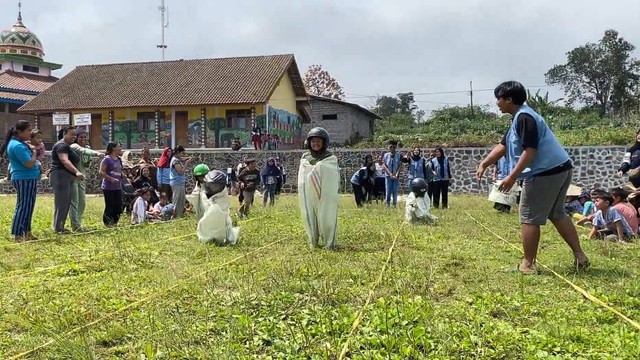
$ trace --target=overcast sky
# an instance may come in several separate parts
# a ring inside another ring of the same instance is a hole
[[[598,41],[606,29],[613,28],[634,45],[640,46],[640,0],[528,0],[524,1],[464,0],[441,1],[425,0],[404,1],[396,0],[283,0],[227,1],[165,0],[169,10],[169,26],[167,30],[167,60],[294,53],[302,74],[311,64],[320,64],[338,80],[347,94],[347,100],[369,106],[374,98],[357,97],[393,94],[400,92],[428,93],[467,90],[471,79],[475,89],[491,89],[503,80],[516,79],[528,86],[544,86],[544,73],[554,65],[565,61],[567,51],[585,43]],[[161,53],[155,46],[160,43],[160,0],[23,0],[23,18],[25,25],[38,35],[45,48],[46,60],[65,64],[55,75],[62,76],[78,65],[102,63],[161,60]],[[468,93],[435,95],[417,95],[418,106],[427,111],[449,104],[468,104]],[[0,27],[8,27],[16,21],[17,1],[3,0],[0,15]],[[473,98],[477,104],[493,104],[492,91],[476,91]],[[563,95],[556,89],[542,88],[556,98]]]

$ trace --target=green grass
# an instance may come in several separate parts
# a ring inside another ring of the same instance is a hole
[[[435,227],[402,227],[402,212],[374,205],[358,210],[349,196],[344,198],[340,209],[338,251],[310,250],[301,229],[296,197],[282,197],[272,211],[255,206],[252,221],[240,221],[241,237],[237,247],[219,247],[201,244],[190,234],[196,228],[192,220],[131,228],[14,246],[7,240],[0,240],[0,358],[4,359],[54,340],[51,344],[27,356],[36,359],[126,359],[337,358],[348,339],[348,359],[473,358],[518,359],[540,358],[633,359],[640,358],[640,332],[608,311],[592,303],[547,270],[536,276],[524,276],[508,271],[518,263],[521,254],[470,220],[468,212],[513,244],[519,244],[517,214],[497,215],[483,197],[455,196],[449,210],[434,211],[441,219]],[[583,244],[592,261],[592,269],[578,273],[571,269],[572,255],[551,226],[544,229],[539,260],[633,319],[640,321],[640,246],[585,240]],[[40,238],[50,237],[52,198],[40,197],[33,226]],[[13,197],[0,197],[0,227],[7,233],[14,204]],[[87,225],[99,226],[103,204],[99,197],[88,200]],[[370,293],[387,259],[389,247],[398,238],[389,263],[377,287]],[[353,323],[362,309],[362,321],[349,337]],[[362,308],[371,294],[371,303]]]

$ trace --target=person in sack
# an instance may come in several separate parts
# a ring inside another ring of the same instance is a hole
[[[238,212],[238,218],[242,219],[248,217],[251,205],[252,205],[255,193],[260,184],[260,171],[256,169],[255,159],[248,159],[245,161],[246,167],[238,176],[242,197],[243,199],[242,204]]]
[[[312,249],[318,247],[322,238],[324,242],[324,248],[333,249],[336,244],[340,175],[337,157],[328,150],[330,140],[328,132],[324,128],[316,127],[310,130],[305,141],[305,147],[308,151],[304,153],[300,161],[298,176],[298,190],[301,218]]]
[[[204,212],[204,204],[201,200],[200,194],[203,190],[204,184],[204,178],[210,171],[209,167],[205,164],[199,164],[194,168],[193,173],[194,179],[196,183],[190,195],[187,196],[188,203],[192,204],[193,210],[196,215],[196,219],[199,220],[203,216]]]
[[[276,190],[278,178],[282,175],[280,170],[277,166],[274,158],[269,158],[261,173],[261,176],[264,189],[263,202],[263,207],[267,207],[267,202],[270,198],[269,202],[270,206],[274,206],[275,200]]]
[[[226,186],[227,179],[225,174],[221,171],[217,170],[213,170],[204,177],[203,190],[199,194],[204,207],[204,214],[197,224],[197,232],[199,240],[205,243],[214,242],[218,245],[235,245],[238,241],[240,229],[234,226],[230,214],[229,202],[230,198]]]
[[[429,197],[427,196],[428,184],[425,179],[417,177],[413,179],[410,184],[410,192],[406,199],[405,212],[405,221],[410,224],[415,225],[429,223],[433,223],[438,219],[430,211],[431,206]]]

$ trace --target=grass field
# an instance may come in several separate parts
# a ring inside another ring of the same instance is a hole
[[[498,215],[483,197],[455,196],[449,210],[435,210],[441,221],[434,227],[403,227],[401,210],[389,210],[377,204],[358,210],[350,197],[343,198],[339,219],[338,251],[310,250],[303,234],[295,197],[282,197],[273,209],[254,208],[251,220],[240,221],[241,236],[237,247],[219,247],[200,244],[193,233],[196,226],[192,219],[77,236],[65,236],[49,241],[14,245],[8,240],[0,240],[0,359],[7,359],[36,348],[24,358],[43,359],[229,359],[234,358],[297,359],[337,359],[345,348],[345,358],[371,359],[464,358],[526,359],[533,358],[640,359],[640,331],[611,312],[590,301],[545,268],[540,275],[524,276],[512,272],[522,254],[471,220],[468,213],[519,248],[517,214]],[[634,320],[640,322],[640,245],[582,241],[593,265],[587,272],[574,272],[571,253],[551,227],[545,227],[539,261]],[[50,237],[52,198],[39,197],[34,223],[36,236]],[[14,205],[13,197],[0,197],[0,227],[7,237]],[[86,225],[100,227],[102,198],[89,198]]]

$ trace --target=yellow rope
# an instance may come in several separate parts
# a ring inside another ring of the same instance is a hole
[[[618,316],[638,330],[640,330],[640,324],[632,319],[628,317],[596,297],[587,292],[586,290],[572,282],[563,276],[559,274],[550,268],[546,265],[537,261],[538,264],[552,273],[557,277],[563,280],[573,288],[584,296],[584,297],[593,302],[612,312]],[[467,213],[468,216],[486,230],[498,238],[502,240],[510,246],[523,253],[522,249],[514,245],[473,217],[471,214]]]
[[[277,240],[244,254],[230,260],[214,268],[207,269],[195,275],[193,275],[161,291],[152,294],[129,304],[84,325],[75,328],[64,333],[62,336],[68,336],[79,332],[92,326],[115,316],[127,310],[135,307],[141,304],[158,297],[176,288],[193,279],[201,277],[208,273],[225,267],[237,261],[283,241],[294,237],[300,234],[295,234],[278,240]],[[51,345],[58,341],[58,339],[52,339],[30,350],[9,357],[10,360],[22,358]],[[209,265],[210,264],[203,264],[197,267]]]
[[[349,344],[363,318],[365,310],[370,303],[373,298],[376,289],[380,282],[382,281],[383,275],[390,262],[397,240],[401,233],[404,224],[400,229],[397,234],[394,238],[392,243],[388,251],[388,255],[386,260],[376,280],[373,284],[370,290],[367,298],[363,306],[359,310],[356,318],[353,323],[349,333],[343,345],[342,350],[338,358],[339,360],[343,360],[349,350]]]

